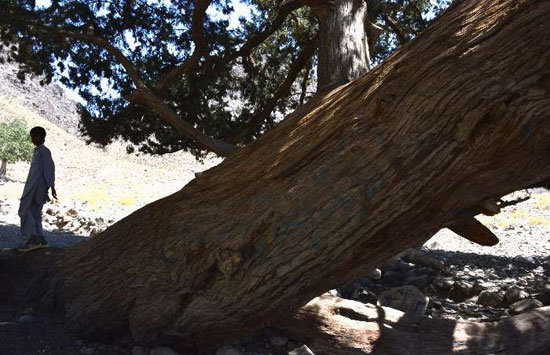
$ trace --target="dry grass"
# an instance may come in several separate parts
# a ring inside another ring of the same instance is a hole
[[[534,197],[536,207],[540,209],[550,210],[550,192],[544,192],[546,193],[542,193],[535,196]]]
[[[548,218],[540,217],[529,217],[527,221],[530,225],[543,226],[550,226],[550,220],[546,219]]]
[[[117,200],[118,204],[126,206],[133,206],[137,204],[138,203],[135,197],[129,195],[125,195],[121,197]]]
[[[99,186],[89,188],[75,192],[75,197],[79,199],[83,202],[87,202],[92,206],[101,209],[102,205],[110,204],[111,200],[109,195],[106,190],[104,185],[97,185]]]

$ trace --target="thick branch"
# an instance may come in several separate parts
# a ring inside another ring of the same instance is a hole
[[[105,39],[99,36],[95,35],[77,33],[69,31],[63,30],[55,30],[55,32],[64,37],[76,39],[80,41],[96,45],[102,48],[108,52],[115,57],[118,62],[123,66],[127,73],[134,83],[138,88],[146,87],[146,86],[141,76],[136,68],[132,62],[117,48],[111,44]]]
[[[398,40],[401,45],[405,44],[408,40],[401,29],[400,30],[399,26],[396,21],[392,18],[386,13],[382,12],[382,16],[385,21],[393,31],[396,35]]]
[[[266,102],[261,110],[257,112],[245,127],[236,135],[226,140],[230,143],[234,144],[240,142],[242,139],[258,129],[261,124],[267,119],[274,109],[278,101],[289,93],[292,85],[301,71],[305,68],[317,49],[318,43],[318,35],[305,46],[291,65],[287,76],[270,99]]]
[[[137,90],[126,99],[132,103],[144,105],[153,109],[180,132],[189,138],[192,139],[200,146],[204,149],[211,151],[221,156],[227,156],[236,149],[233,145],[217,140],[202,133],[187,122],[182,119],[179,115],[146,88],[142,88]]]
[[[171,69],[157,86],[157,91],[162,92],[167,89],[172,82],[183,74],[192,70],[198,65],[201,57],[208,55],[207,43],[205,37],[204,22],[206,15],[206,11],[212,0],[198,0],[195,9],[194,7],[191,31],[191,35],[195,45],[194,53],[186,60],[182,64],[178,65]]]
[[[276,328],[302,341],[318,355],[381,354],[422,354],[427,355],[438,354],[484,354],[495,353],[518,354],[541,354],[541,350],[550,348],[550,307],[542,308],[497,322],[485,323],[426,318],[411,318],[402,312],[391,308],[374,306],[325,294],[314,299],[301,308],[290,320],[276,324]]]
[[[450,230],[459,235],[477,244],[484,246],[493,246],[497,244],[499,240],[491,231],[475,218],[466,218],[454,222],[446,227],[450,229]]]

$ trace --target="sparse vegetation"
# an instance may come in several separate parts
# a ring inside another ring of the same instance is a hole
[[[6,122],[0,122],[0,158],[1,162],[0,171],[0,180],[6,179],[7,169],[7,164],[22,161],[31,161],[33,146],[28,137],[28,129],[25,122],[20,119],[12,119]]]

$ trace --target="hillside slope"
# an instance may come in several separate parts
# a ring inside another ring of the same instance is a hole
[[[28,127],[39,125],[47,130],[46,146],[50,148],[56,165],[56,183],[59,199],[59,205],[46,205],[45,210],[49,207],[64,215],[66,211],[72,209],[78,213],[78,218],[92,219],[101,218],[106,221],[115,221],[127,215],[141,206],[179,190],[194,177],[194,173],[205,170],[219,163],[221,159],[212,157],[201,164],[189,153],[179,152],[162,156],[130,155],[126,154],[124,144],[116,143],[104,149],[85,144],[82,140],[62,129],[42,116],[25,107],[16,100],[0,96],[0,122],[19,117],[27,122]],[[3,240],[3,247],[11,247],[20,242],[16,240],[14,228],[8,234],[1,225],[18,225],[17,207],[28,171],[29,163],[16,163],[8,166],[8,181],[0,184],[0,236]],[[89,235],[93,228],[82,230],[79,225],[67,223],[61,230]],[[62,223],[56,223],[57,215],[53,220],[46,215],[46,226],[49,231],[56,230]],[[11,242],[6,245],[6,234],[10,235]]]

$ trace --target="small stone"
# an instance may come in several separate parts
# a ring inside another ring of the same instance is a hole
[[[314,355],[314,353],[305,345],[302,346],[293,350],[288,353],[288,355]]]
[[[166,347],[156,347],[150,351],[150,355],[181,355],[170,348]]]
[[[473,294],[477,295],[483,291],[491,288],[495,288],[496,286],[496,284],[495,283],[482,280],[478,280],[474,283],[473,288]]]
[[[471,283],[460,281],[458,281],[453,284],[453,286],[449,292],[449,293],[448,297],[456,302],[462,302],[469,298],[473,295],[473,287]]]
[[[356,289],[353,293],[352,295],[352,299],[356,300],[363,303],[367,303],[376,304],[377,300],[377,296],[374,292],[364,289]]]
[[[428,281],[428,276],[426,275],[422,275],[420,276],[407,278],[405,281],[406,286],[407,285],[411,285],[418,288],[418,289],[422,289],[427,285]]]
[[[18,318],[18,322],[21,323],[30,323],[35,321],[35,317],[29,314],[27,314]]]
[[[148,355],[148,352],[144,347],[137,345],[133,347],[131,351],[131,355]]]
[[[80,354],[86,355],[90,355],[94,353],[94,348],[88,347],[84,347],[80,350]]]
[[[243,352],[242,352],[233,346],[230,345],[219,348],[216,352],[215,355],[243,355]]]
[[[432,285],[434,289],[439,295],[443,296],[447,296],[447,295],[453,286],[453,282],[451,278],[446,278],[438,277],[433,281]]]
[[[512,304],[518,301],[529,297],[529,295],[527,292],[516,286],[513,286],[506,291],[505,296],[506,301],[508,304]]]
[[[384,306],[400,310],[414,317],[421,317],[425,314],[429,300],[422,292],[415,287],[410,285],[408,286],[398,287],[387,290],[381,293],[378,299],[377,305]]]
[[[477,304],[483,305],[484,306],[491,307],[495,308],[500,306],[502,303],[504,299],[504,293],[501,291],[497,289],[489,289],[481,292],[478,297]]]
[[[275,336],[271,338],[270,339],[271,346],[272,345],[276,347],[281,347],[287,344],[289,339],[283,336]]]
[[[391,286],[396,286],[401,284],[403,279],[403,275],[399,272],[393,271],[386,271],[385,273],[384,271],[382,278],[382,282]]]
[[[74,217],[78,216],[78,212],[73,208],[72,208],[68,210],[67,213],[68,216]]]
[[[516,302],[511,305],[510,304],[510,308],[509,313],[512,315],[516,315],[522,313],[541,307],[543,307],[543,303],[540,301],[536,299],[531,298],[527,298]]]
[[[382,274],[381,270],[377,268],[367,274],[366,277],[367,277],[373,280],[378,280],[381,278]]]

